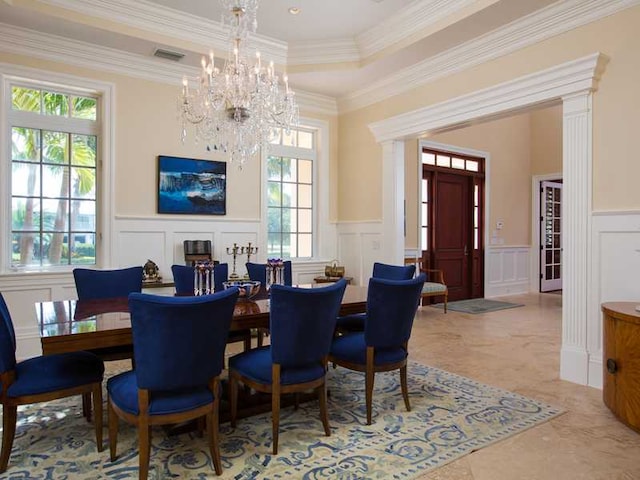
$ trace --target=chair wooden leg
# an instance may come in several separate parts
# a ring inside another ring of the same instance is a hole
[[[93,401],[94,419],[96,439],[96,443],[98,452],[103,452],[103,417],[102,394],[102,386],[100,382],[94,386],[92,394]]]
[[[0,458],[0,473],[4,473],[7,468],[12,448],[16,428],[17,416],[17,406],[11,406],[3,405],[3,425],[2,444]]]
[[[272,426],[273,448],[273,453],[275,456],[278,452],[279,430],[280,397],[280,364],[273,364],[272,367]]]
[[[327,395],[326,382],[317,388],[318,394],[320,410],[321,418],[326,436],[330,436],[331,432],[328,418],[327,399]]]
[[[207,414],[207,420],[209,433],[210,451],[213,461],[216,475],[222,475],[222,468],[219,444],[219,416],[220,394],[219,381],[215,380],[213,385],[214,397],[214,403],[212,409],[212,411]]]
[[[411,411],[408,392],[407,381],[407,366],[406,364],[400,368],[401,389],[407,411]]]
[[[114,409],[110,399],[108,399],[108,423],[109,437],[110,459],[113,463],[117,458],[116,452],[118,432],[118,417]]]
[[[232,428],[236,427],[237,410],[238,392],[238,382],[236,377],[233,371],[229,371],[229,391],[230,413],[230,423]]]
[[[261,329],[263,328],[257,328],[257,333],[256,331],[257,337],[257,344],[258,348],[263,346],[264,336],[264,331]]]
[[[207,428],[209,433],[210,453],[213,460],[214,468],[216,475],[222,475],[222,470],[221,459],[219,447],[218,416],[214,411],[207,414],[207,422],[208,426]]]
[[[147,480],[148,478],[150,459],[150,442],[151,428],[148,422],[148,420],[141,416],[139,419],[138,431],[139,445],[139,480]]]
[[[444,313],[447,313],[447,308],[448,294],[445,294],[444,297]]]
[[[372,399],[374,383],[375,374],[373,366],[374,366],[374,351],[373,347],[367,347],[367,363],[365,375],[365,384],[366,390],[365,395],[366,399],[366,403],[367,425],[371,425],[372,421]]]
[[[84,393],[86,394],[82,394],[82,406],[83,416],[86,418],[87,422],[91,422],[91,394],[89,393]]]
[[[249,330],[245,337],[243,341],[243,346],[244,352],[251,350],[251,331]]]

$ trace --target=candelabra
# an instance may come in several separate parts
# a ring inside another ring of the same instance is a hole
[[[258,247],[253,247],[251,242],[249,242],[247,247],[244,246],[240,248],[242,248],[241,253],[247,255],[247,262],[248,264],[251,260],[251,256],[257,254],[258,250]],[[249,278],[248,274],[249,273],[245,274],[245,278]]]
[[[227,247],[226,250],[228,255],[232,255],[233,261],[233,265],[232,272],[229,276],[230,279],[238,279],[240,278],[236,271],[236,260],[238,255],[243,253],[243,247],[238,246],[235,241],[232,248]]]

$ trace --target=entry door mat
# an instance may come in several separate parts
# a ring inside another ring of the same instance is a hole
[[[201,438],[194,432],[169,437],[161,427],[153,427],[151,441],[150,480],[183,480],[411,480],[454,460],[548,421],[564,412],[560,408],[430,366],[408,362],[408,382],[411,411],[406,411],[402,397],[398,372],[376,373],[373,399],[373,424],[366,426],[365,389],[364,373],[350,371],[341,367],[328,372],[330,437],[324,435],[317,401],[302,403],[298,409],[285,408],[281,411],[279,453],[272,455],[272,426],[270,413],[239,419],[235,430],[226,423],[220,424],[220,447],[224,472],[218,478],[214,473],[206,437]],[[139,455],[136,427],[120,421],[116,461],[110,462],[106,424],[104,434],[104,450],[97,453],[93,426],[83,418],[80,396],[19,407],[17,430],[8,469],[0,478],[4,480],[137,480]]]
[[[492,300],[481,298],[471,299],[458,301],[448,302],[447,309],[450,310],[464,313],[479,314],[525,306],[521,304],[507,302]],[[437,308],[444,308],[444,304],[442,303],[431,305]]]

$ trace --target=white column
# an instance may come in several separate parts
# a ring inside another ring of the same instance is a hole
[[[590,90],[569,96],[563,97],[563,196],[562,229],[563,255],[562,259],[563,271],[563,283],[562,342],[560,377],[565,380],[587,385],[588,381],[587,313],[589,276],[591,199],[592,195],[592,96]]]
[[[403,264],[404,254],[404,141],[393,140],[382,143],[383,154],[382,159],[382,213],[383,243],[380,257],[386,262],[392,264]]]

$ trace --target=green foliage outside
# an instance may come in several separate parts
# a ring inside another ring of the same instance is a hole
[[[92,251],[83,246],[79,251],[74,239],[74,232],[69,231],[69,213],[76,219],[79,214],[79,200],[68,202],[70,198],[84,199],[95,193],[96,156],[97,146],[95,136],[69,134],[64,132],[46,131],[17,126],[12,128],[12,156],[15,174],[24,174],[27,179],[27,197],[16,197],[17,205],[23,205],[23,209],[14,210],[12,221],[14,237],[12,252],[12,263],[21,265],[36,264],[46,264],[55,265],[76,263],[95,264],[95,248],[92,244]],[[30,88],[12,87],[12,109],[52,116],[60,116],[95,120],[97,104],[95,99],[74,96]],[[40,191],[36,191],[39,169],[33,168],[33,164],[43,164],[54,178],[59,178],[58,192],[55,196],[59,199],[55,211],[40,211]],[[70,241],[73,255],[69,255]],[[74,175],[71,183],[71,169]]]

